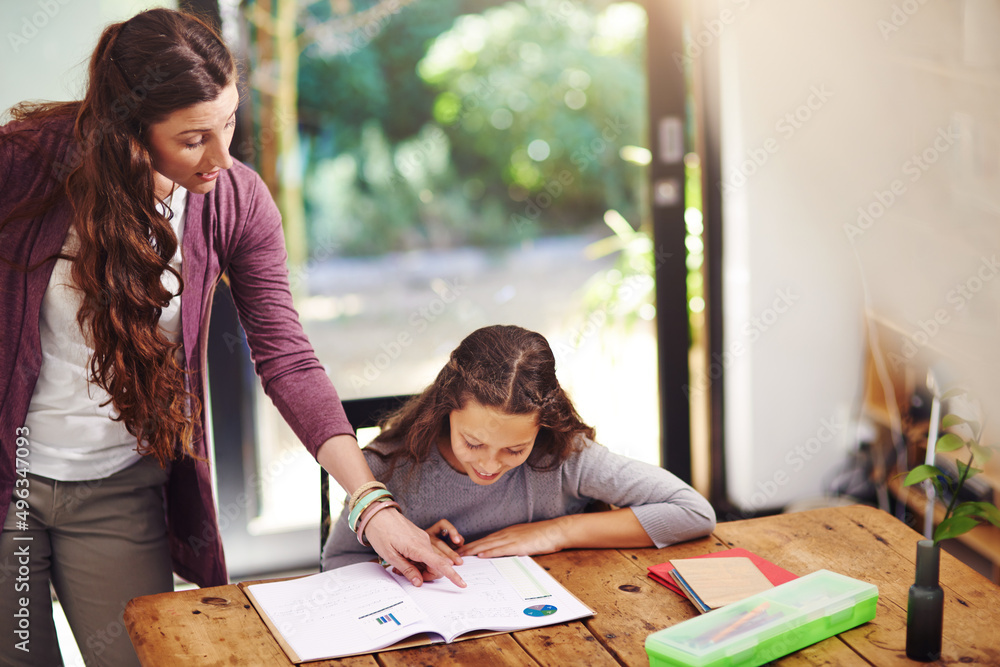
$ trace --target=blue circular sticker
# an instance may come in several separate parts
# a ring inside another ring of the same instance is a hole
[[[556,612],[557,608],[551,605],[535,605],[524,609],[524,614],[531,616],[545,616],[550,615]]]

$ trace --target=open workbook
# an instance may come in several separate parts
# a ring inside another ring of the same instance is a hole
[[[450,642],[477,631],[506,632],[566,622],[594,614],[588,608],[528,556],[483,559],[468,556],[456,569],[468,585],[461,589],[444,578],[415,587],[402,577],[374,563],[360,563],[300,578],[241,586],[293,664],[430,643]]]

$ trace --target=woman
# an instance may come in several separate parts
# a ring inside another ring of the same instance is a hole
[[[228,156],[239,96],[234,59],[217,34],[197,18],[157,8],[105,29],[90,62],[88,89],[83,101],[15,107],[14,121],[0,128],[0,309],[6,339],[0,347],[0,437],[4,446],[0,466],[0,563],[26,576],[5,578],[0,596],[0,635],[18,645],[0,652],[0,662],[59,665],[48,588],[52,582],[88,664],[134,665],[135,657],[121,623],[121,611],[131,597],[172,589],[171,571],[202,586],[225,584],[227,577],[213,504],[204,414],[206,341],[213,289],[225,272],[265,390],[308,449],[349,493],[373,479],[335,392],[303,332],[291,303],[280,215],[258,175]],[[428,537],[394,509],[373,517],[365,535],[378,552],[419,586],[424,572],[462,583],[449,561],[433,550]]]

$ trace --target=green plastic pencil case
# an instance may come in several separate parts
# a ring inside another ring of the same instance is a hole
[[[820,570],[656,632],[646,637],[645,648],[652,667],[680,666],[687,667],[756,667],[874,619],[879,592],[875,585],[827,570]]]

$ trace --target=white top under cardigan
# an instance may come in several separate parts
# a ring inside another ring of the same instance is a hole
[[[42,364],[25,423],[30,432],[29,472],[59,481],[76,481],[102,479],[139,461],[136,438],[128,433],[123,423],[111,420],[118,412],[109,401],[107,392],[88,381],[93,350],[85,338],[77,322],[77,315],[83,298],[72,282],[70,261],[58,259],[54,268],[42,302],[39,322],[42,353]],[[171,272],[164,272],[162,282],[175,296],[161,314],[160,327],[171,341],[178,340],[180,333],[180,299],[177,279]],[[179,186],[168,201],[173,215],[168,217],[178,239],[177,251],[169,264],[180,273],[182,264],[181,244],[188,192]],[[63,248],[64,253],[73,256],[78,240],[72,227]]]
[[[492,485],[480,485],[451,467],[433,445],[428,458],[413,470],[409,464],[399,464],[391,479],[386,479],[387,463],[374,452],[391,450],[390,445],[375,442],[364,449],[365,457],[376,479],[385,482],[402,509],[403,514],[420,528],[426,529],[441,519],[448,519],[469,543],[510,525],[548,520],[556,517],[583,512],[593,499],[631,509],[655,545],[660,547],[706,535],[715,528],[715,513],[708,501],[690,486],[665,469],[617,454],[585,438],[581,448],[555,469],[548,471],[533,470],[527,463],[508,471]],[[348,513],[346,507],[333,526],[322,555],[322,570],[372,559],[376,555],[372,549],[361,546],[348,525]]]

